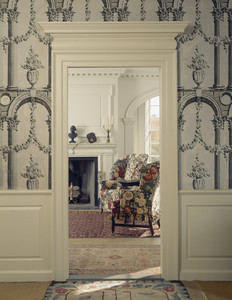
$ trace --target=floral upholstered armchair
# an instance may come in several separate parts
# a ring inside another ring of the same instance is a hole
[[[130,189],[137,189],[139,184],[140,178],[140,173],[141,169],[146,163],[148,158],[148,154],[131,154],[122,157],[115,162],[111,170],[110,175],[108,180],[101,181],[100,192],[100,208],[106,210],[110,210],[112,206],[114,200],[118,200],[120,196],[120,190],[125,183],[129,185],[130,183]]]
[[[150,163],[144,166],[141,171],[141,176],[140,185],[137,190],[123,189],[120,190],[120,197],[118,200],[114,200],[113,204],[112,213],[112,232],[114,232],[115,226],[140,227],[146,227],[150,228],[151,234],[154,234],[153,226],[152,224],[156,222],[159,224],[160,215],[159,198],[159,191],[160,165],[159,161],[154,163]],[[148,223],[144,225],[140,223],[138,226],[135,221],[145,221],[143,222]],[[116,223],[117,220],[120,220],[120,223]]]

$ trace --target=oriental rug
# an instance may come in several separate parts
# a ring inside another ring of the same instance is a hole
[[[92,210],[69,210],[69,238],[105,238],[126,237],[131,238],[138,237],[142,238],[151,237],[150,229],[146,228],[126,227],[115,227],[115,231],[116,232],[112,233],[111,228],[111,216],[110,212],[103,212],[102,214],[100,210],[96,211]],[[154,237],[160,237],[160,230],[157,225],[154,225],[154,233],[155,231]]]
[[[126,281],[80,281],[74,282],[70,281],[51,284],[48,289],[44,300],[74,300],[83,299],[106,300],[140,300],[153,299],[162,300],[166,299],[173,300],[179,300],[190,299],[188,292],[180,282],[166,281],[162,280],[146,281],[136,281],[128,280]]]
[[[126,276],[130,278],[137,276],[144,277],[149,276],[160,275],[160,245],[141,245],[115,244],[111,245],[107,243],[95,245],[93,244],[80,244],[74,240],[70,240],[69,247],[69,275],[105,275],[109,276],[116,275]]]

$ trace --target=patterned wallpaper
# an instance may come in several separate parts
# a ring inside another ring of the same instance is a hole
[[[232,183],[232,60],[232,2],[227,0],[46,0],[0,0],[0,168],[1,172],[0,181],[0,189],[51,189],[51,55],[50,46],[51,40],[49,36],[45,36],[38,25],[38,21],[63,22],[71,21],[80,22],[136,21],[140,22],[153,21],[176,21],[187,20],[191,23],[184,35],[177,37],[178,61],[178,105],[179,159],[179,189],[232,189]]]

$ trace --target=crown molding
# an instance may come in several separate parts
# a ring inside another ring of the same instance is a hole
[[[86,69],[85,70],[76,68],[70,68],[68,72],[68,76],[71,78],[103,78],[107,77],[114,78],[125,78],[136,79],[141,78],[139,79],[158,78],[159,76],[159,69],[151,68],[151,70],[141,68],[141,70],[135,69],[123,69],[119,68],[118,70],[116,69],[103,70],[99,69],[92,70]]]

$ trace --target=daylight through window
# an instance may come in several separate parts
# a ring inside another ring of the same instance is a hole
[[[158,160],[160,160],[160,103],[159,96],[157,96],[146,101],[145,108],[145,151],[149,156],[149,158],[150,162],[154,162]]]

